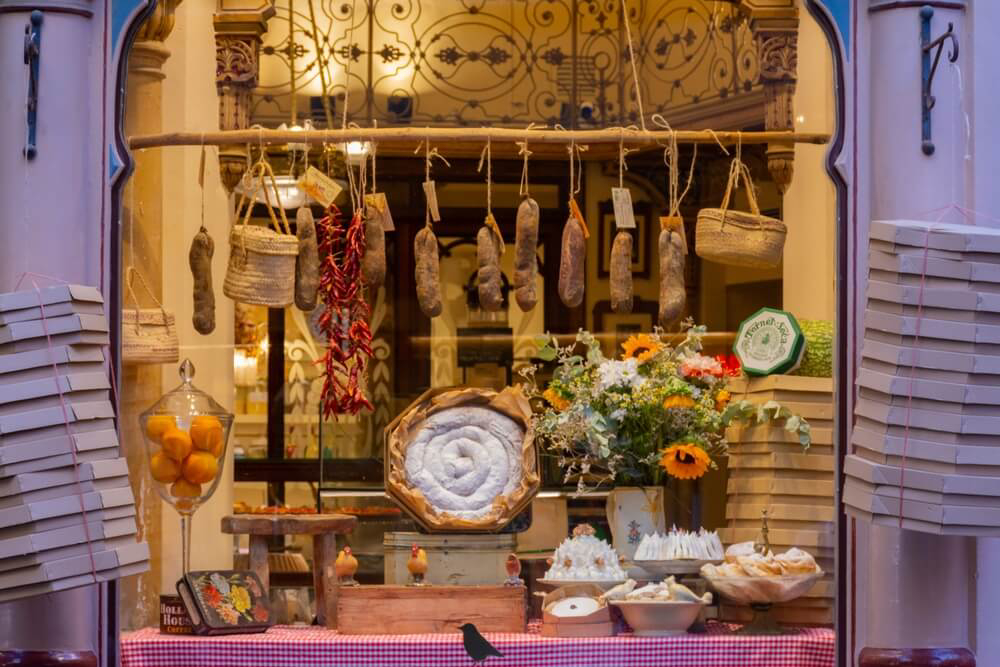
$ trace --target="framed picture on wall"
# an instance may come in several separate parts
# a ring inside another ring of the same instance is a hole
[[[635,297],[633,301],[633,309],[631,313],[623,314],[613,313],[610,300],[602,300],[595,303],[593,312],[594,318],[594,333],[598,335],[601,342],[603,351],[606,356],[616,356],[621,353],[622,345],[630,336],[640,333],[651,333],[658,316],[658,304],[654,301]]]
[[[645,279],[650,278],[652,249],[650,240],[652,223],[651,206],[649,202],[641,201],[633,205],[636,228],[627,230],[633,235],[632,258],[632,272],[634,278]],[[598,242],[599,251],[598,266],[598,278],[609,278],[611,249],[616,232],[612,200],[599,201]]]

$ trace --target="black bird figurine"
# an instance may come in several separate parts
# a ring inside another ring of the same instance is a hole
[[[463,644],[467,653],[472,660],[474,664],[482,664],[489,656],[503,657],[503,654],[498,651],[491,643],[482,636],[474,624],[470,623],[466,623],[458,627],[463,632]]]

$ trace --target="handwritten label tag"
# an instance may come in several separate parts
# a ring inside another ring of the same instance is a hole
[[[569,201],[569,205],[571,214],[577,221],[581,227],[585,239],[589,238],[589,231],[581,210],[578,205],[575,199],[571,198]]]
[[[636,227],[630,190],[627,188],[612,187],[612,194],[614,213],[617,229],[631,229]]]
[[[372,193],[364,195],[364,199],[366,210],[366,215],[371,219],[377,220],[381,224],[383,231],[395,231],[394,223],[389,208],[385,193]]]
[[[314,167],[310,166],[299,180],[297,186],[318,202],[326,209],[332,204],[343,189],[339,184],[322,172]]]
[[[430,210],[431,218],[434,222],[440,222],[441,218],[436,195],[435,183],[432,179],[427,181],[423,182],[423,187],[427,203]]]

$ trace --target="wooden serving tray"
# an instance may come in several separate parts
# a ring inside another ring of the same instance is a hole
[[[421,586],[385,585],[375,586],[340,587],[337,610],[338,632],[342,634],[365,635],[392,635],[460,632],[459,625],[472,622],[480,632],[524,632],[526,627],[526,589],[522,586]]]

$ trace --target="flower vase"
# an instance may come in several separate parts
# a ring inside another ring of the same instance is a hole
[[[628,560],[632,560],[643,536],[655,532],[662,533],[666,532],[664,506],[664,489],[660,487],[618,487],[611,490],[607,498],[606,509],[607,517],[613,540],[613,545],[618,555]]]

